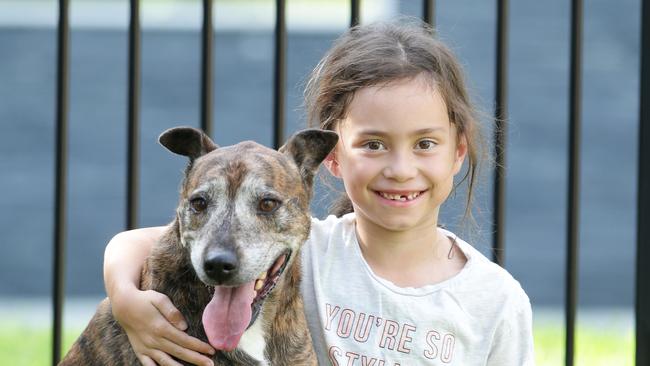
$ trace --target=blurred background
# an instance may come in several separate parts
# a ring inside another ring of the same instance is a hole
[[[577,355],[578,365],[633,365],[634,348],[634,294],[640,20],[640,0],[585,0],[583,42],[583,113]],[[0,0],[0,229],[0,364],[37,365],[48,363],[50,352],[54,186],[57,2],[52,0]],[[559,365],[563,363],[566,241],[570,1],[517,0],[510,4],[505,268],[519,280],[533,302],[537,360],[539,365]],[[114,234],[125,229],[127,105],[128,0],[72,0],[71,5],[68,206],[65,326],[68,345],[81,331],[105,294],[102,279],[103,249]],[[172,220],[185,159],[171,154],[157,144],[157,137],[164,129],[178,125],[199,126],[200,102],[201,2],[197,0],[142,0],[142,51],[139,226],[163,225]],[[214,139],[221,146],[248,139],[272,146],[273,96],[274,2],[270,0],[214,0]],[[348,0],[287,0],[286,135],[305,126],[302,92],[307,75],[336,38],[348,27],[350,14]],[[439,36],[455,51],[464,66],[476,104],[484,112],[485,135],[490,138],[494,98],[496,3],[483,0],[436,1],[436,22]],[[475,209],[478,227],[468,227],[460,222],[463,197],[454,198],[442,214],[442,221],[490,257],[492,170],[486,165]],[[421,16],[421,1],[362,0],[361,23],[404,15]],[[313,208],[315,216],[324,217],[332,195],[320,182]]]

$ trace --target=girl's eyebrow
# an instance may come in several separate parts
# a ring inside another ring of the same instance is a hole
[[[432,134],[438,132],[442,132],[446,131],[446,127],[435,127],[431,128],[427,128],[421,129],[415,131],[410,135],[416,136],[428,134]]]
[[[408,134],[412,136],[417,136],[435,133],[438,132],[443,132],[447,129],[444,127],[435,127],[431,128],[418,129]],[[358,134],[368,136],[378,136],[383,137],[389,134],[385,132],[380,130],[361,130]]]

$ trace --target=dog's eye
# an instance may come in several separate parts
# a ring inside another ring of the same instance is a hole
[[[261,213],[271,213],[275,211],[279,207],[280,203],[280,202],[274,199],[266,198],[259,200],[258,208]]]
[[[193,211],[197,213],[206,210],[207,206],[207,202],[204,198],[200,197],[195,197],[190,200],[190,205]]]

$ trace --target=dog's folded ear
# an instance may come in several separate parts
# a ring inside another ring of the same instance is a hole
[[[163,132],[159,137],[159,143],[172,152],[181,155],[189,157],[191,163],[197,158],[210,152],[218,148],[218,147],[205,133],[198,129],[191,127],[174,127]]]
[[[290,156],[299,167],[302,178],[308,185],[312,184],[314,174],[322,162],[332,150],[338,141],[338,136],[334,131],[315,129],[307,129],[298,132],[289,138],[285,145],[280,148],[279,152]]]

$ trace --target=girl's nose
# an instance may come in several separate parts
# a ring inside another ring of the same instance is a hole
[[[383,174],[386,178],[402,182],[414,178],[417,174],[418,170],[415,162],[411,154],[401,153],[396,153],[388,160],[386,165],[383,170]]]

